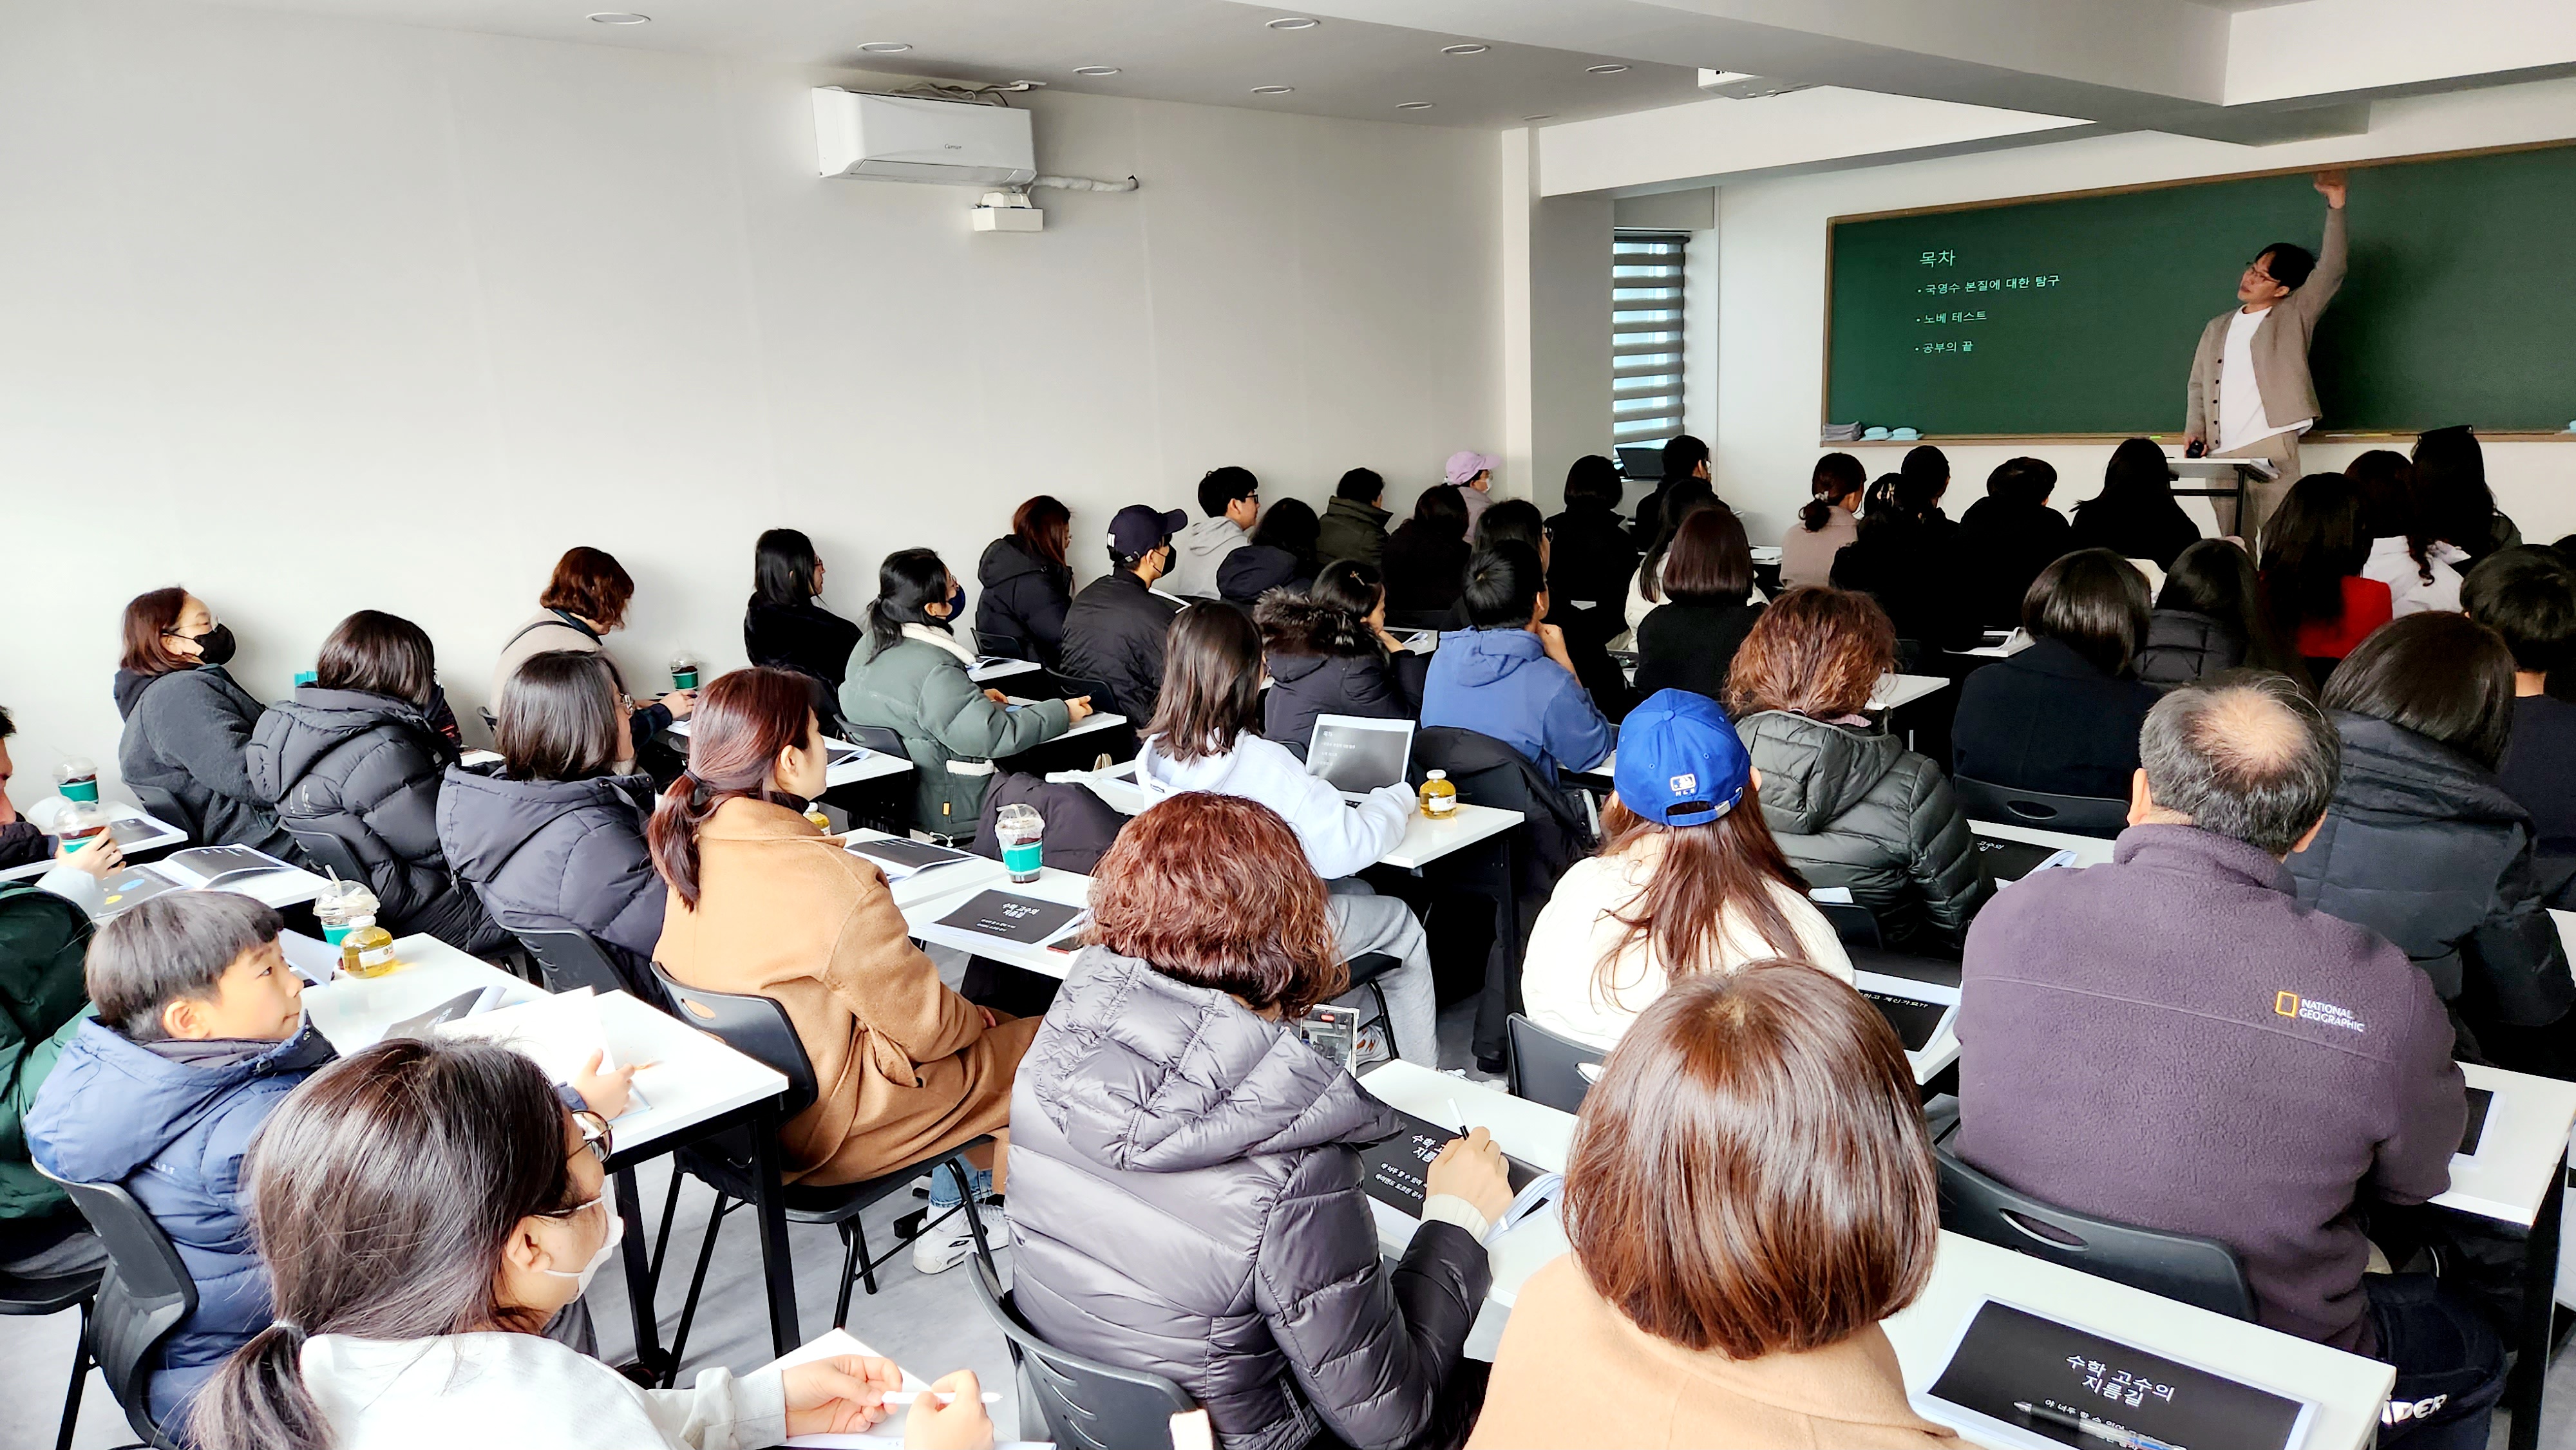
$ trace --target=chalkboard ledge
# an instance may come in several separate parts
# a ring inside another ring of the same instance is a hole
[[[2001,445],[2025,443],[2117,443],[2139,435],[2161,443],[2179,443],[2179,433],[2127,433],[1927,434],[1911,439],[1822,440],[1819,446],[1837,449],[1864,448],[1910,448],[1923,443]],[[2302,444],[2337,443],[2384,443],[2414,440],[2419,434],[2412,432],[2345,432],[2326,430],[2303,435]],[[2481,442],[2576,442],[2576,431],[2477,431]]]

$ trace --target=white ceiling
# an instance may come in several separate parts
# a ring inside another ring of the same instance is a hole
[[[1216,0],[207,0],[428,27],[983,82],[1044,81],[1048,89],[1398,122],[1489,128],[1518,125],[1533,115],[1571,121],[1698,100],[1696,68],[1331,17],[1305,31],[1273,30],[1266,21],[1313,12]],[[591,23],[584,14],[609,5],[646,13],[651,23],[619,26]],[[861,54],[861,43],[905,42],[914,48],[896,55]],[[1119,66],[1120,75],[1095,79],[1073,75],[1075,66]],[[1442,45],[1489,43],[1484,55],[1443,55]],[[1250,92],[1262,85],[1290,85],[1290,95],[1264,98]],[[1596,77],[1585,70],[1599,64],[1626,64],[1625,73]],[[1397,109],[1413,100],[1433,103],[1427,112]]]

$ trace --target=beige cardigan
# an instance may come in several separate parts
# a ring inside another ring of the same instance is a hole
[[[654,959],[686,986],[771,997],[783,1005],[813,1065],[819,1097],[781,1132],[787,1179],[829,1185],[873,1177],[1007,1125],[1012,1077],[1040,1020],[1003,1018],[987,1029],[979,1009],[942,984],[931,961],[912,942],[880,871],[784,805],[737,797],[719,806],[700,831],[700,902],[692,911],[673,890]]]
[[[1490,1387],[1467,1450],[1547,1450],[1577,1443],[1602,1450],[1782,1450],[1782,1446],[1842,1450],[1967,1450],[1955,1432],[1919,1417],[1910,1407],[1892,1345],[1876,1325],[1825,1349],[1738,1362],[1714,1352],[1693,1351],[1646,1334],[1595,1292],[1571,1254],[1543,1266],[1520,1290],[1493,1363]]]
[[[2316,267],[2304,284],[2269,308],[2249,343],[2258,390],[2267,420],[2275,427],[2322,416],[2309,365],[2310,344],[2316,321],[2345,280],[2348,250],[2346,208],[2330,207]],[[2210,321],[2196,349],[2188,388],[2186,434],[2207,442],[2212,439],[2212,421],[2220,416],[2220,366],[2231,318],[2238,309],[2230,309]]]

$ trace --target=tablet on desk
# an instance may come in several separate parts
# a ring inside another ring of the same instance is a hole
[[[2186,1450],[2296,1450],[2305,1440],[2317,1407],[2311,1402],[2283,1395],[2216,1371],[2158,1354],[1989,1298],[1971,1314],[1952,1353],[1930,1387],[1917,1397],[1918,1408],[1986,1445],[2042,1450],[2067,1445],[2101,1447],[2150,1441]]]
[[[1326,714],[1317,716],[1307,752],[1308,772],[1330,783],[1346,801],[1357,802],[1375,791],[1406,780],[1415,721]]]

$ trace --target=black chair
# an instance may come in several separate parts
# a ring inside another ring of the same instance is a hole
[[[990,1260],[991,1248],[975,1202],[966,1150],[993,1142],[981,1136],[869,1180],[826,1186],[791,1184],[779,1189],[785,1217],[791,1222],[832,1225],[846,1246],[832,1325],[845,1326],[854,1281],[863,1281],[871,1296],[878,1291],[874,1272],[908,1241],[955,1211],[898,1231],[898,1247],[871,1257],[859,1219],[862,1211],[908,1189],[916,1177],[944,1166],[955,1176],[978,1260]],[[680,1020],[781,1073],[790,1084],[777,1105],[777,1122],[790,1120],[816,1100],[819,1091],[811,1062],[783,1007],[770,997],[703,990],[678,983],[656,962],[653,972],[677,1005]],[[737,1128],[705,1138],[677,1154],[677,1167],[707,1183],[717,1194],[669,1355],[676,1376],[723,1219],[736,1207],[753,1201],[766,1189],[749,1128]]]
[[[1362,953],[1347,962],[1348,985],[1345,991],[1367,989],[1375,1001],[1375,1015],[1362,1021],[1360,1028],[1380,1027],[1384,1030],[1388,1059],[1399,1056],[1382,980],[1385,974],[1401,965],[1400,959],[1386,953]]]
[[[2129,803],[2126,799],[2063,795],[2010,788],[1964,777],[1955,777],[1952,783],[1967,818],[2112,839],[2127,827]]]
[[[2256,1301],[2235,1251],[2213,1238],[2145,1229],[2060,1208],[2013,1189],[1963,1162],[1947,1147],[1935,1147],[1940,1217],[1945,1229],[2163,1297],[2249,1322],[2256,1317]]]
[[[1507,1018],[1506,1084],[1510,1094],[1570,1113],[1579,1112],[1606,1053],[1547,1030],[1518,1012]],[[1585,1074],[1584,1067],[1595,1067],[1596,1073]]]
[[[323,869],[344,881],[367,885],[371,880],[353,848],[340,838],[326,831],[289,822],[286,827],[313,867]]]
[[[647,970],[640,980],[594,938],[578,928],[516,930],[512,934],[536,964],[542,985],[550,994],[589,988],[598,993],[624,991],[664,1012],[677,1014],[660,981]]]
[[[1122,1368],[1060,1350],[1044,1341],[1027,1325],[990,1264],[980,1260],[973,1265],[977,1288],[989,1317],[1004,1336],[1021,1381],[1021,1438],[1050,1441],[1067,1450],[1123,1450],[1171,1443],[1170,1417],[1197,1409],[1197,1403],[1175,1382],[1152,1373]],[[1045,1428],[1031,1423],[1033,1409]]]
[[[78,1412],[90,1364],[90,1339],[94,1304],[106,1270],[94,1268],[66,1275],[31,1278],[0,1272],[0,1316],[48,1317],[74,1307],[80,1310],[81,1323],[68,1390],[58,1424],[56,1450],[70,1450],[75,1437]]]
[[[1045,681],[1054,698],[1065,699],[1088,697],[1096,710],[1109,711],[1115,709],[1113,692],[1106,682],[1098,679],[1063,673],[1053,669],[1043,671]],[[1016,678],[1026,679],[1025,675]]]
[[[1856,946],[1876,950],[1884,947],[1882,932],[1874,913],[1867,907],[1854,903],[1819,902],[1813,903],[1818,911],[1834,929],[1839,940],[1847,947]]]
[[[198,1307],[198,1292],[190,1273],[165,1234],[127,1190],[114,1183],[87,1184],[57,1179],[106,1246],[110,1259],[87,1317],[86,1336],[89,1357],[98,1365],[135,1434],[154,1450],[182,1450],[153,1420],[148,1390],[159,1345]],[[68,1416],[63,1444],[68,1444]]]

